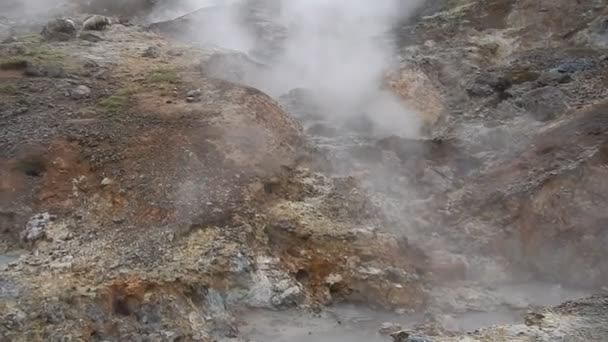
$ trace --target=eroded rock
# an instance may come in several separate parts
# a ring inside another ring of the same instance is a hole
[[[110,18],[100,15],[93,15],[85,20],[83,23],[83,29],[86,30],[91,30],[100,31],[104,30],[110,26],[111,22]]]
[[[70,19],[55,19],[48,22],[43,29],[41,33],[43,37],[47,40],[52,41],[67,41],[77,37],[77,29],[75,23]]]
[[[54,219],[56,218],[48,213],[42,213],[34,216],[28,221],[24,230],[21,234],[21,239],[25,242],[34,242],[45,238],[48,229],[51,223]]]

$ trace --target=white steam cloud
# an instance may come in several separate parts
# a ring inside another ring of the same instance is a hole
[[[66,6],[68,6],[70,1],[66,0],[56,0],[52,1],[48,0],[0,0],[0,17],[6,16],[12,19],[19,18],[23,20],[30,20],[38,18],[44,19],[58,15],[65,11]]]
[[[274,78],[267,87],[271,93],[294,88],[306,88],[313,92],[314,97],[328,115],[339,120],[360,115],[366,115],[381,133],[396,133],[401,135],[412,136],[417,133],[418,123],[415,115],[410,111],[390,92],[383,89],[385,72],[396,64],[396,50],[388,34],[393,25],[411,8],[401,7],[402,1],[392,0],[369,1],[363,0],[294,0],[283,2],[280,23],[288,29],[289,34],[284,51],[270,75]]]
[[[420,124],[417,116],[399,99],[385,87],[385,73],[397,65],[397,51],[388,33],[397,21],[407,16],[420,4],[420,0],[246,0],[236,2],[242,5],[259,6],[259,2],[272,3],[265,19],[285,31],[285,36],[263,70],[252,70],[245,81],[277,98],[293,89],[303,88],[309,91],[325,117],[340,124],[351,118],[366,117],[373,125],[376,133],[413,137],[417,135]],[[207,44],[247,53],[260,50],[264,54],[273,53],[266,47],[259,47],[260,39],[252,29],[236,19],[240,15],[242,7],[232,5],[235,1],[224,2],[219,8],[212,9],[217,1],[190,0],[184,5],[191,9],[205,7],[217,12],[206,24],[203,20],[198,30],[190,34],[189,38]]]

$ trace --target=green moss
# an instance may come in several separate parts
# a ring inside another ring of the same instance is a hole
[[[13,48],[8,56],[0,56],[0,69],[7,70],[17,70],[24,69],[28,64],[39,65],[54,65],[63,66],[67,65],[66,60],[67,56],[62,52],[43,43],[37,38],[31,38],[26,36],[19,39],[23,42],[23,43]]]
[[[134,91],[127,89],[122,89],[115,94],[100,100],[97,104],[98,107],[105,110],[109,112],[116,113],[124,110],[127,106],[130,100],[130,98]]]
[[[17,89],[12,85],[0,85],[0,94],[10,95],[14,95],[17,93]]]
[[[176,84],[180,82],[179,74],[178,74],[177,70],[173,69],[156,69],[150,73],[146,79],[148,83],[165,83]]]
[[[30,58],[33,62],[47,62],[60,63],[64,61],[67,56],[60,51],[56,50],[43,46],[32,46],[26,49],[24,55],[26,58]]]

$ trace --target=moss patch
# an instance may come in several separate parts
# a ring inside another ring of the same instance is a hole
[[[10,95],[14,95],[17,93],[17,89],[12,85],[0,85],[0,94]]]
[[[178,73],[176,69],[156,69],[150,73],[146,79],[147,83],[162,83],[177,84],[181,81]]]
[[[102,109],[112,113],[116,113],[125,110],[127,106],[130,101],[133,91],[129,89],[122,89],[115,94],[100,100],[97,104],[98,107]]]
[[[24,43],[9,48],[8,53],[0,56],[0,69],[7,70],[20,70],[24,69],[29,65],[55,65],[63,67],[69,64],[66,60],[67,56],[61,51],[49,46],[41,41],[39,37],[24,36],[19,39]]]

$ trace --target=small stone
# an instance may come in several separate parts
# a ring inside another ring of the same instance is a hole
[[[71,97],[74,99],[80,99],[88,97],[91,93],[91,91],[89,87],[83,85],[79,85],[71,91]]]
[[[280,294],[275,296],[271,300],[272,304],[276,307],[286,307],[295,306],[299,303],[302,298],[303,294],[301,288],[297,286],[293,286],[288,288]]]
[[[530,326],[540,326],[542,322],[545,317],[543,314],[534,312],[530,312],[525,316],[524,321],[525,325]]]
[[[410,334],[408,331],[402,330],[400,331],[398,331],[391,334],[390,335],[394,342],[409,342],[408,340],[410,336]]]
[[[72,232],[66,231],[64,232],[63,232],[57,236],[57,239],[61,241],[68,241],[73,239],[74,238],[74,234]]]
[[[125,218],[119,217],[118,218],[114,218],[113,217],[112,222],[116,224],[120,224],[125,222]]]
[[[390,334],[390,336],[394,342],[431,342],[433,341],[429,338],[424,336],[413,335],[410,331],[404,330],[403,330]]]
[[[98,68],[100,66],[96,61],[92,60],[87,60],[84,65],[85,68]]]
[[[106,177],[106,178],[103,179],[100,183],[100,185],[105,186],[111,185],[113,182],[112,180]]]
[[[195,102],[199,101],[199,99],[202,93],[200,89],[195,89],[197,90],[192,90],[187,93],[186,96],[187,96],[186,98],[187,102]]]
[[[331,286],[342,282],[343,281],[343,277],[341,275],[337,274],[330,274],[330,275],[326,277],[325,282],[326,284]]]
[[[159,47],[155,46],[151,46],[147,48],[142,55],[142,57],[151,58],[157,58],[161,56],[161,50]]]
[[[385,322],[384,324],[383,322],[378,332],[382,335],[390,335],[399,331],[403,330],[403,328],[400,324],[389,322]]]
[[[110,19],[104,16],[98,15],[93,15],[84,21],[83,25],[83,29],[86,30],[105,30],[109,25],[110,27],[111,23]]]
[[[201,96],[202,93],[200,89],[195,89],[197,90],[192,90],[187,93],[187,97],[197,97]]]

